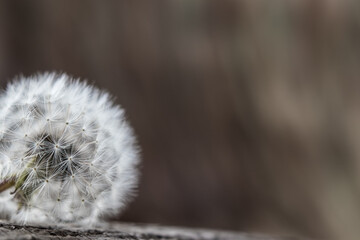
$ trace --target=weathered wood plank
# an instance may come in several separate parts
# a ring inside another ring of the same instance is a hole
[[[232,232],[201,229],[195,229],[172,227],[163,227],[154,225],[136,224],[126,224],[120,223],[110,224],[102,228],[88,229],[84,229],[68,226],[23,226],[0,221],[0,239],[21,239],[25,240],[62,239],[98,239],[102,240],[109,239],[129,239],[133,240],[142,239],[147,240],[145,239],[186,240],[228,240],[232,239],[245,240],[306,240],[304,239],[289,237],[280,237]]]

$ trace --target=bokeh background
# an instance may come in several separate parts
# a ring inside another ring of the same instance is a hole
[[[321,239],[359,239],[360,233],[360,2],[353,0],[234,0],[94,1],[87,0],[59,1],[36,0],[30,1],[9,0],[0,2],[0,78],[1,88],[17,74],[29,75],[41,71],[64,71],[76,77],[80,77],[111,93],[126,110],[142,148],[142,176],[138,197],[122,215],[114,220],[140,222],[311,237]]]

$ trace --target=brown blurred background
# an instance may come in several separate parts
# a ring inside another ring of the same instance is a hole
[[[359,239],[360,231],[360,2],[348,0],[240,0],[88,1],[49,1],[43,0],[25,1],[9,0],[0,2],[0,72],[1,86],[5,87],[8,80],[20,73],[27,75],[40,71],[64,71],[76,77],[84,78],[113,94],[124,108],[138,136],[143,155],[142,176],[138,197],[118,220],[123,221],[141,222],[306,236],[323,239]]]

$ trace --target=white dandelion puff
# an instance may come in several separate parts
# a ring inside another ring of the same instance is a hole
[[[74,79],[65,74],[46,73],[28,77],[22,77],[9,84],[0,97],[0,216],[19,223],[58,223],[75,222],[79,224],[96,224],[102,216],[119,212],[126,204],[132,196],[137,183],[138,175],[137,166],[139,161],[138,150],[132,128],[126,122],[123,109],[113,103],[107,93]]]

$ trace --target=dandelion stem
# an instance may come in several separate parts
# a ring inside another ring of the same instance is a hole
[[[4,181],[0,183],[0,192],[2,192],[14,186],[15,184],[14,178],[13,180],[12,178],[10,179],[4,180]]]
[[[37,156],[34,156],[23,171],[20,175],[16,180],[14,184],[15,184],[15,189],[11,194],[17,193],[18,191],[23,185],[27,178],[28,178],[29,174],[28,168],[30,168],[34,166],[36,164]],[[31,193],[32,191],[33,190],[28,191]]]

